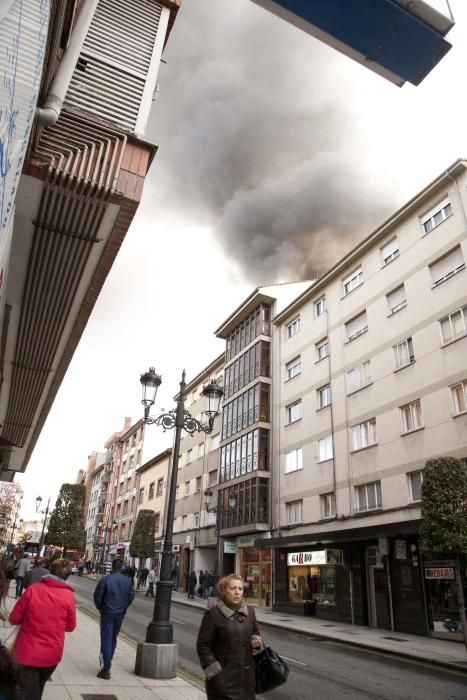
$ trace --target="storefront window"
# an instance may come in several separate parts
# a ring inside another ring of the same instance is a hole
[[[341,550],[326,550],[322,552],[302,553],[295,555],[289,555],[288,578],[288,600],[296,602],[307,600],[313,600],[321,604],[336,605],[336,564],[341,561]],[[306,559],[313,559],[313,554],[317,564],[308,564]],[[309,557],[303,555],[309,553]],[[298,566],[295,561],[300,562]]]
[[[439,638],[447,638],[452,639],[454,635],[462,639],[462,627],[460,621],[459,609],[456,592],[455,573],[455,561],[438,561],[436,562],[426,562],[424,571],[427,590],[427,601],[430,609],[432,629],[432,633]],[[465,585],[463,590],[467,593]]]
[[[245,547],[241,549],[241,574],[245,584],[245,595],[248,602],[257,604],[263,606],[267,606],[271,605],[272,579],[272,570],[271,561],[272,559],[271,548]]]

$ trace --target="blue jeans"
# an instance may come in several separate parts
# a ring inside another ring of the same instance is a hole
[[[15,577],[16,583],[16,598],[20,597],[23,591],[24,585],[24,577],[17,576]]]
[[[100,650],[101,658],[101,669],[105,671],[110,671],[112,659],[115,651],[118,635],[125,615],[105,614],[101,614],[100,626],[101,646]]]

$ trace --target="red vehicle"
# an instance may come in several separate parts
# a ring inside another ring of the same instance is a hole
[[[80,559],[84,560],[85,556],[85,551],[80,549],[74,548],[68,548],[64,554],[63,552],[63,548],[59,547],[52,546],[48,546],[45,553],[45,557],[60,556],[67,560],[71,561],[74,567],[77,567]]]

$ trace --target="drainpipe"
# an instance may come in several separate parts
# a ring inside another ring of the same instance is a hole
[[[50,126],[56,123],[60,115],[66,94],[89,28],[97,7],[98,0],[84,0],[81,10],[71,34],[69,43],[63,55],[54,78],[44,102],[43,107],[36,108],[36,116],[38,125],[45,127]]]

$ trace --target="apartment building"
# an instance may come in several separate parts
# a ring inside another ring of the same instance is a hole
[[[149,460],[138,468],[138,497],[136,519],[140,510],[150,510],[154,511],[155,517],[155,539],[153,556],[150,561],[144,562],[149,566],[154,566],[157,576],[159,573],[162,548],[165,510],[167,495],[167,487],[171,461],[172,449],[170,448],[165,450],[153,458]]]
[[[183,432],[180,449],[174,521],[173,527],[174,568],[176,572],[176,586],[185,589],[186,577],[190,571],[195,570],[199,576],[199,570],[217,572],[219,564],[219,556],[216,523],[216,498],[206,508],[205,491],[216,487],[218,479],[220,432],[220,416],[216,416],[211,434],[196,432],[192,435]],[[186,408],[194,418],[203,423],[203,413],[207,408],[206,398],[202,395],[203,387],[213,381],[222,382],[224,358],[222,354],[200,372],[186,387]]]
[[[98,559],[97,544],[97,540],[99,536],[99,525],[100,521],[99,517],[101,512],[103,497],[108,479],[108,474],[105,470],[105,455],[102,455],[103,459],[96,463],[87,481],[89,488],[89,501],[85,516],[86,546],[86,561]]]
[[[275,572],[274,608],[288,613],[314,612],[320,617],[411,633],[453,636],[443,624],[446,618],[457,617],[452,562],[424,562],[419,543],[421,486],[425,461],[436,456],[467,457],[467,280],[464,263],[467,258],[466,215],[467,161],[457,161],[371,234],[273,319],[280,351],[273,356],[274,453],[278,457],[272,495],[274,531],[268,544],[272,547]]]
[[[112,500],[111,509],[112,533],[110,551],[110,555],[120,556],[125,562],[130,560],[129,548],[137,511],[137,498],[139,482],[138,469],[141,465],[145,426],[144,421],[140,419],[121,435],[118,439],[119,447],[118,454],[120,459],[115,462],[112,474]]]
[[[245,581],[247,596],[255,603],[269,605],[272,599],[272,570],[271,549],[265,542],[269,538],[272,525],[271,500],[271,481],[273,469],[271,433],[272,421],[272,360],[274,352],[272,345],[272,318],[303,290],[308,287],[310,283],[293,283],[258,288],[232,313],[216,331],[216,335],[226,341],[224,376],[224,392],[221,423],[219,482],[217,493],[217,522],[221,560],[220,573],[240,571]],[[261,539],[264,545],[258,544]]]

